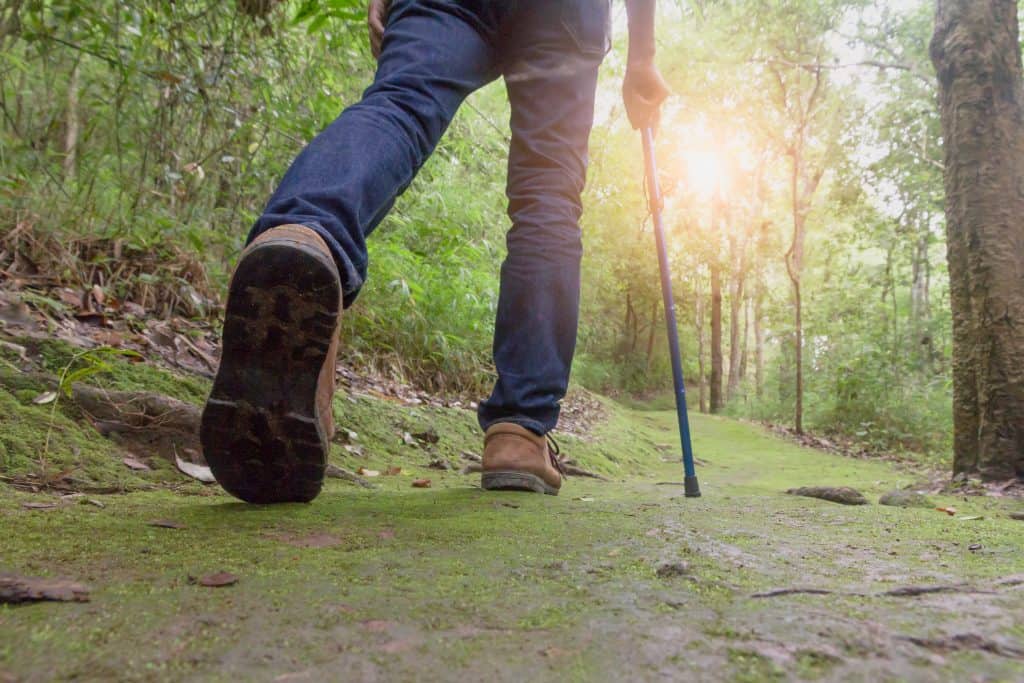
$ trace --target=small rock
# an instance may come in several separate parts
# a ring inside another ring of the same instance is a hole
[[[690,569],[689,564],[683,561],[676,561],[674,562],[664,562],[658,565],[656,569],[656,575],[660,578],[669,578],[682,576],[686,576],[690,574]]]
[[[886,493],[881,496],[878,501],[880,505],[891,506],[906,508],[931,508],[935,505],[930,501],[928,497],[917,492],[904,490],[894,490]]]
[[[1024,512],[1013,512],[1009,514],[1009,518],[1013,520],[1020,521],[1024,521]]]
[[[440,438],[434,427],[430,427],[422,432],[413,433],[411,436],[417,441],[429,444],[435,444],[439,442]]]
[[[816,498],[836,503],[847,505],[863,505],[868,504],[867,499],[858,491],[849,487],[835,487],[814,486],[789,489],[787,493],[793,495]]]
[[[428,468],[447,471],[452,469],[451,464],[447,461],[443,459],[435,459],[428,463]]]

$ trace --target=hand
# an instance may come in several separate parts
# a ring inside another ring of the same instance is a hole
[[[369,37],[371,50],[375,59],[379,59],[383,37],[391,0],[369,0],[368,13]]]
[[[623,86],[623,97],[628,117],[634,129],[649,127],[656,129],[660,118],[660,106],[670,93],[668,86],[653,61],[628,63]]]

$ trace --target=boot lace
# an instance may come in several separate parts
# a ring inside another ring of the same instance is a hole
[[[549,445],[549,457],[553,466],[563,477],[568,475],[561,460],[558,456],[560,455],[560,446],[550,432],[545,435]]]

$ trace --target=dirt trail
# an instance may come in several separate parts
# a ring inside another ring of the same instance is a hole
[[[0,681],[89,680],[675,680],[718,681],[813,680],[1024,681],[1024,524],[1007,517],[1023,505],[1008,499],[935,497],[936,505],[958,507],[955,517],[933,510],[876,506],[879,493],[912,483],[913,477],[887,465],[800,449],[750,425],[696,415],[693,423],[705,497],[691,501],[661,482],[678,480],[671,412],[627,410],[605,401],[606,418],[589,439],[562,444],[573,458],[614,480],[572,479],[559,498],[482,492],[458,468],[459,452],[477,448],[470,411],[449,408],[410,409],[384,400],[340,396],[337,417],[357,435],[358,451],[338,446],[337,460],[347,467],[403,467],[402,475],[376,477],[373,491],[332,480],[314,505],[250,508],[195,482],[143,492],[66,501],[53,509],[26,509],[24,503],[56,500],[0,487],[0,572],[69,578],[92,586],[91,602],[0,606]],[[855,486],[873,503],[854,508],[785,494],[787,488],[818,484]],[[442,435],[437,447],[405,445],[401,433],[427,421]],[[194,580],[221,570],[239,577],[234,585],[211,589]],[[438,457],[456,461],[449,472],[426,467]],[[411,480],[429,475],[432,489],[413,489]]]

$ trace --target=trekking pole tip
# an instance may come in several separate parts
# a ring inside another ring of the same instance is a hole
[[[684,489],[685,497],[690,498],[694,498],[701,497],[701,493],[697,477],[695,476],[685,476],[684,481]]]

